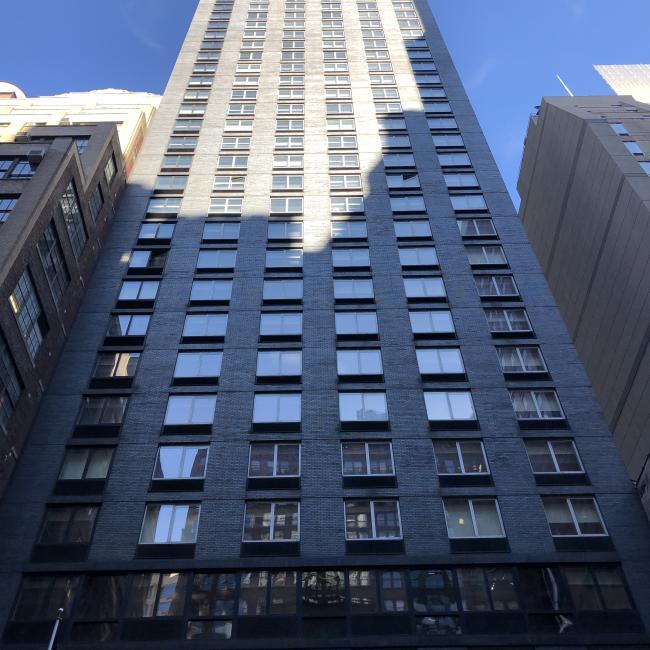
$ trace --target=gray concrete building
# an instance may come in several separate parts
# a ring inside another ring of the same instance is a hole
[[[625,96],[544,98],[539,114],[530,119],[518,186],[522,199],[520,216],[583,363],[632,480],[639,486],[646,510],[650,514],[650,351],[649,258],[650,238],[650,106]]]
[[[419,0],[201,0],[161,104],[126,189],[81,309],[0,510],[1,636],[6,647],[39,648],[48,640],[57,608],[64,608],[60,648],[512,648],[648,649],[650,613],[650,541],[648,524],[556,306],[426,3]]]
[[[25,441],[44,391],[52,375],[67,334],[72,326],[119,196],[125,185],[122,155],[115,124],[87,126],[45,126],[26,129],[12,142],[0,142],[0,497],[4,491]]]

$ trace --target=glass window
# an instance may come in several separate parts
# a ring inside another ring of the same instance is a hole
[[[303,211],[303,197],[271,197],[270,213],[293,214],[301,214]]]
[[[97,514],[99,510],[99,506],[83,505],[74,505],[70,506],[49,506],[46,511],[45,518],[39,535],[38,544],[45,545],[74,544],[89,544],[91,539]]]
[[[618,567],[610,566],[594,566],[593,573],[595,577],[606,609],[615,610],[620,610],[631,609],[632,605],[628,596],[621,571]]]
[[[35,290],[30,272],[27,268],[22,274],[9,298],[9,303],[14,315],[31,359],[34,361],[44,337],[49,330],[49,325],[44,314],[40,300]]]
[[[517,308],[513,309],[507,308],[485,309],[486,316],[491,333],[510,332],[532,332],[532,328],[525,309]]]
[[[465,246],[466,251],[469,261],[472,266],[489,265],[507,265],[507,259],[501,246]]]
[[[122,396],[85,396],[82,401],[82,405],[77,424],[82,426],[105,425],[117,425],[121,424],[128,401],[128,397]]]
[[[251,443],[250,448],[248,475],[251,478],[274,477],[300,477],[300,443]]]
[[[65,612],[69,612],[75,597],[80,581],[79,577],[60,575],[53,576],[40,575],[36,576],[24,576],[11,619],[18,621],[50,621],[55,619],[59,607],[63,607]]]
[[[105,479],[109,470],[113,453],[113,447],[68,447],[66,451],[63,463],[58,478],[60,480],[80,480]]]
[[[610,123],[610,126],[616,135],[629,135],[629,133],[626,127],[621,123]]]
[[[168,504],[158,503],[150,504],[146,506],[139,543],[144,544],[196,544],[201,505],[197,504],[186,504],[180,503]],[[183,608],[181,604],[179,614]]]
[[[474,188],[479,187],[478,179],[474,173],[446,173],[443,175],[445,183],[448,188]]]
[[[643,156],[644,152],[638,143],[634,141],[624,141],[623,144],[631,154],[636,155]]]
[[[414,167],[415,167],[415,162],[413,154],[407,153],[393,153],[395,154],[383,153],[383,160],[385,168]]]
[[[348,441],[341,443],[342,463],[342,472],[344,476],[394,476],[394,467],[392,451],[392,444],[388,442],[356,442]]]
[[[212,424],[214,418],[214,414],[216,403],[216,395],[184,395],[171,395],[168,400],[164,423],[166,425],[183,425]]]
[[[193,160],[193,156],[189,155],[164,155],[163,160],[161,168],[173,170],[174,169],[189,169],[191,165]]]
[[[519,296],[518,288],[513,277],[508,275],[474,275],[475,284],[480,297],[506,297]]]
[[[340,213],[362,213],[364,210],[364,201],[362,196],[332,196],[330,199],[330,211],[335,214]]]
[[[303,293],[303,284],[302,280],[264,280],[263,287],[263,301],[301,301]]]
[[[303,156],[300,154],[275,154],[274,157],[274,168],[280,168],[303,169]]]
[[[420,181],[417,172],[407,172],[409,173],[395,174],[387,174],[386,179],[389,190],[398,189],[420,189]]]
[[[110,337],[118,337],[135,336],[140,337],[146,335],[150,318],[150,315],[140,314],[111,314],[106,336]]]
[[[116,160],[113,152],[107,161],[104,168],[104,174],[106,181],[107,185],[110,186],[117,172]]]
[[[96,220],[99,215],[101,210],[104,203],[104,199],[102,190],[99,182],[91,193],[89,199],[89,205],[91,213],[93,220]]]
[[[346,540],[388,539],[402,539],[402,533],[400,517],[399,503],[397,499],[389,500],[350,500],[345,503]]]
[[[334,279],[334,295],[336,300],[370,300],[374,298],[374,292],[372,279]]]
[[[174,379],[205,378],[216,378],[220,376],[223,352],[214,351],[208,352],[202,351],[195,352],[178,352],[174,373]]]
[[[429,246],[427,247],[402,247],[398,248],[400,263],[403,267],[415,267],[419,266],[430,267],[437,267],[439,263],[435,247]],[[428,228],[428,222],[425,222]]]
[[[294,542],[299,540],[299,507],[299,501],[274,502],[268,501],[250,501],[245,504],[244,526],[242,542]]]
[[[151,301],[155,300],[160,283],[157,281],[123,281],[121,287],[120,292],[118,297],[118,301]]]
[[[329,177],[330,185],[330,190],[360,189],[361,189],[361,176],[354,174],[346,174],[344,175],[332,175]]]
[[[225,573],[195,573],[194,578],[190,604],[190,615],[204,617],[211,616],[230,616],[234,615],[235,603],[236,575]]]
[[[204,445],[165,445],[159,447],[153,474],[153,480],[205,479],[209,447]]]
[[[157,177],[154,189],[160,191],[175,191],[182,192],[185,188],[189,177],[186,175],[163,175]]]
[[[427,413],[428,418],[430,422],[441,421],[475,421],[476,417],[471,392],[467,391],[425,391],[424,396]]]
[[[210,199],[209,214],[241,214],[242,208],[242,198],[236,197],[214,197]]]
[[[302,352],[298,350],[286,350],[284,351],[258,351],[257,360],[257,377],[300,377],[302,373]]]
[[[152,239],[159,240],[166,240],[171,239],[174,231],[174,224],[164,223],[145,223],[140,226],[139,239],[144,240]]]
[[[190,301],[207,302],[227,302],[231,299],[232,284],[232,280],[193,280],[191,290]]]
[[[350,348],[343,350],[337,350],[337,370],[339,376],[365,375],[370,376],[382,375],[383,371],[381,355],[380,350],[364,349],[351,350]]]
[[[19,376],[13,359],[9,350],[4,336],[0,332],[0,430],[6,432],[17,401],[19,399],[22,389],[22,383]]]
[[[359,159],[358,154],[330,154],[328,158],[329,160],[329,165],[330,169],[351,168],[359,168]]]
[[[214,313],[202,314],[192,313],[185,316],[183,332],[183,338],[204,337],[208,337],[221,338],[225,336],[227,324],[227,314]]]
[[[301,397],[300,393],[257,393],[254,397],[253,422],[257,424],[284,423],[296,423],[301,421]]]
[[[112,353],[106,352],[98,354],[93,374],[93,378],[103,378],[134,377],[140,356],[140,352],[118,352]]]
[[[236,262],[237,251],[232,249],[204,249],[199,251],[196,266],[196,270],[232,270]]]
[[[447,569],[418,569],[410,571],[411,592],[414,611],[418,614],[452,611],[458,611],[457,594],[452,571]]]
[[[81,254],[87,240],[87,233],[83,218],[79,204],[78,197],[74,181],[70,181],[59,202],[61,212],[72,246],[75,256],[78,260]]]
[[[486,537],[491,538],[501,538],[505,536],[497,500],[490,498],[445,498],[443,501],[449,539]]]
[[[285,269],[302,268],[303,258],[303,251],[300,249],[295,248],[286,250],[274,249],[266,250],[266,269]]]
[[[332,239],[344,240],[349,239],[367,239],[367,227],[365,221],[331,221],[331,233]]]
[[[303,187],[303,175],[274,175],[272,178],[272,190],[301,190]]]
[[[524,441],[533,472],[537,474],[583,473],[584,470],[573,441],[569,439],[539,439],[529,438]]]
[[[215,176],[213,183],[213,191],[244,190],[246,176],[231,176]]]
[[[152,214],[175,215],[179,212],[182,199],[178,197],[158,197],[149,199],[147,207],[147,214]],[[145,224],[154,226],[159,225],[163,226],[167,224],[157,224]],[[173,231],[173,224],[170,225]]]
[[[446,297],[446,291],[442,277],[429,276],[431,277],[407,277],[403,278],[404,289],[407,299],[440,299]]]
[[[554,390],[512,390],[510,393],[513,406],[517,419],[522,420],[555,419],[564,419],[564,414],[558,399],[557,395]]]
[[[297,313],[288,312],[284,313],[262,313],[260,324],[260,336],[301,336],[302,332],[302,313]]]
[[[167,255],[167,250],[148,250],[136,249],[138,250],[133,250],[129,259],[129,269],[151,270],[156,269],[161,269],[164,267]]]
[[[639,162],[639,164],[643,172],[644,171],[649,177],[650,175],[650,162]]]
[[[18,200],[18,197],[2,195],[0,195],[0,223],[4,223],[6,221],[13,210]]]
[[[489,474],[483,443],[479,440],[435,440],[433,442],[437,473],[443,475]]]
[[[491,218],[480,218],[470,219],[464,218],[462,219],[457,219],[457,224],[462,237],[492,237],[497,235],[493,222]]]
[[[364,248],[355,248],[351,249],[332,249],[332,263],[334,268],[353,268],[357,267],[366,268],[370,266],[369,250]]]
[[[303,222],[272,222],[268,224],[268,232],[267,234],[269,241],[274,240],[302,240],[303,236]]]
[[[455,333],[455,328],[452,316],[450,310],[436,310],[434,311],[409,311],[409,317],[413,334],[418,335],[425,335],[429,334],[436,335],[447,335]]]
[[[343,571],[329,570],[331,571],[302,571],[302,609],[303,615],[317,615],[322,614],[332,616],[340,616],[345,614],[346,591],[345,584],[345,575]]]
[[[422,375],[430,375],[461,374],[465,373],[465,369],[461,352],[459,348],[448,348],[420,348],[416,349],[416,353],[419,370]]]
[[[385,393],[381,392],[363,392],[349,393],[339,393],[339,412],[341,422],[388,422],[388,412]]]
[[[606,536],[607,534],[599,509],[594,498],[589,496],[566,497],[562,496],[546,496],[542,500],[551,533],[554,537],[575,536]]]
[[[542,373],[547,371],[547,369],[539,346],[498,346],[496,349],[500,364],[504,373]]]
[[[238,241],[240,229],[240,224],[236,222],[206,222],[204,226],[202,238],[204,242],[213,241]]]
[[[390,197],[390,203],[393,213],[425,212],[426,208],[423,197],[418,195],[419,196],[408,196]]]
[[[375,312],[336,312],[335,317],[336,332],[338,336],[352,335],[376,335],[378,331],[377,317]]]
[[[246,169],[248,162],[248,155],[221,155],[218,157],[217,168],[222,169]]]
[[[459,212],[466,211],[483,211],[487,210],[487,205],[482,194],[469,194],[465,195],[461,194],[451,195],[450,199],[454,210]]]

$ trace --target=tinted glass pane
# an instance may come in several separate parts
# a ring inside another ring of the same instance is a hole
[[[423,569],[410,571],[411,590],[413,601],[414,612],[421,613],[447,611],[456,611],[458,608],[451,570]]]
[[[486,611],[490,609],[489,601],[484,578],[483,570],[479,568],[464,568],[462,569],[457,569],[457,574],[463,609],[467,611]]]
[[[302,606],[303,614],[321,614],[335,616],[345,614],[345,583],[343,571],[302,571]]]
[[[359,571],[349,571],[350,594],[351,608],[353,613],[373,613],[378,611],[378,599],[376,577],[375,572],[371,570],[363,570]]]

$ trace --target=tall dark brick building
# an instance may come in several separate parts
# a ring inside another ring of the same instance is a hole
[[[3,643],[8,647],[43,648],[59,606],[64,609],[59,648],[591,648],[650,648],[650,542],[648,524],[426,3],[418,1],[202,0],[98,262],[97,269],[0,511]]]

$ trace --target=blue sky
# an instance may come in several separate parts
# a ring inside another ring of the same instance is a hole
[[[647,33],[650,22],[650,1],[638,0],[578,0],[429,0],[432,8],[512,196],[517,199],[515,185],[528,117],[543,95],[564,94],[554,74],[559,73],[575,94],[609,94],[608,88],[592,68],[593,63],[650,63]],[[3,0],[2,5],[2,24],[17,26],[3,31],[3,49],[6,54],[0,64],[0,78],[20,85],[29,96],[110,87],[159,92],[163,90],[195,8],[197,0]],[[29,23],[29,37],[26,43],[25,31],[17,25]]]

